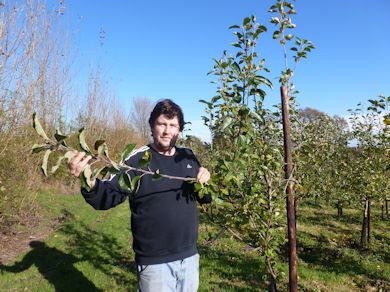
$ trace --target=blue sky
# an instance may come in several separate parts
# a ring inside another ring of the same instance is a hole
[[[209,82],[214,79],[206,75],[213,65],[212,58],[219,58],[224,50],[233,51],[230,45],[235,39],[228,27],[234,24],[240,24],[244,17],[254,14],[259,22],[265,24],[270,28],[258,45],[258,52],[272,72],[267,76],[273,81],[276,88],[266,96],[269,104],[279,103],[278,76],[283,67],[282,49],[272,39],[272,27],[268,21],[271,16],[267,11],[273,1],[235,0],[204,0],[190,1],[168,0],[164,1],[150,0],[114,0],[109,2],[65,0],[65,14],[70,20],[77,35],[80,63],[86,77],[89,66],[101,66],[110,83],[110,87],[126,108],[130,106],[132,97],[147,96],[154,100],[170,97],[182,106],[187,121],[191,121],[193,130],[198,136],[207,137],[200,121],[205,107],[197,100],[208,99],[215,95],[216,87]],[[298,12],[292,19],[298,25],[294,33],[313,42],[317,48],[297,68],[293,81],[300,92],[298,100],[302,107],[312,107],[332,115],[347,115],[347,108],[353,108],[358,103],[381,94],[390,95],[390,0],[347,0],[337,1],[299,0],[294,3]],[[99,38],[101,31],[104,31],[104,39]]]

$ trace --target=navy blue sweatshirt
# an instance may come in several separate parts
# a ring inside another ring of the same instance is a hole
[[[139,190],[135,193],[130,193],[120,188],[117,175],[108,180],[97,180],[93,189],[89,193],[85,189],[80,190],[86,201],[96,209],[101,210],[109,209],[121,203],[129,196],[131,215],[131,228],[133,236],[133,247],[137,264],[143,265],[164,263],[182,259],[197,254],[196,244],[198,235],[198,213],[196,202],[207,203],[211,202],[211,196],[204,196],[201,200],[193,190],[193,185],[180,180],[163,178],[154,181],[150,175],[145,175],[141,178]],[[200,164],[191,150],[186,148],[177,148],[173,156],[162,155],[149,146],[145,146],[132,153],[126,162],[129,166],[138,167],[138,162],[147,150],[151,151],[152,157],[149,167],[152,171],[159,169],[161,174],[184,177],[196,177]],[[129,173],[133,177],[141,174],[133,171]]]

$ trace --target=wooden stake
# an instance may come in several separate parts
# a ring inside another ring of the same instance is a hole
[[[280,88],[281,92],[282,112],[283,123],[284,145],[285,167],[285,177],[288,181],[286,191],[287,196],[286,201],[288,231],[289,253],[289,292],[297,292],[297,260],[296,237],[296,229],[295,206],[295,196],[291,174],[293,169],[292,158],[292,145],[290,132],[291,130],[289,116],[289,102],[288,89],[285,85]]]

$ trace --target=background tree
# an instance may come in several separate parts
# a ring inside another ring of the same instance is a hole
[[[59,7],[47,6],[43,0],[24,0],[20,1],[5,1],[1,2],[0,35],[0,230],[7,233],[13,225],[24,220],[20,217],[39,212],[34,201],[36,196],[35,191],[42,188],[50,188],[58,192],[73,192],[79,187],[67,174],[66,167],[61,166],[54,176],[43,179],[38,167],[40,157],[19,155],[31,151],[31,145],[39,142],[31,127],[31,116],[35,111],[40,118],[44,131],[53,132],[57,129],[64,133],[70,134],[82,127],[88,127],[86,138],[88,142],[104,138],[111,146],[110,150],[113,158],[119,158],[124,144],[132,142],[140,145],[144,143],[131,125],[129,115],[120,105],[100,67],[90,69],[88,83],[79,85],[75,82],[81,74],[72,65],[77,59],[76,48],[70,45],[71,41],[68,25],[63,16],[67,12],[61,0]]]
[[[153,104],[150,98],[146,97],[135,97],[132,101],[131,117],[131,121],[135,129],[141,138],[147,143],[151,140],[151,134],[150,127],[148,122],[151,112],[153,108]]]
[[[351,116],[350,120],[353,137],[356,143],[355,158],[355,185],[359,189],[358,196],[363,203],[363,215],[361,237],[361,247],[364,248],[369,246],[371,238],[371,206],[372,200],[383,201],[388,194],[389,168],[390,154],[389,156],[390,138],[388,125],[385,120],[389,115],[389,110],[390,98],[380,95],[377,99],[368,99],[369,105],[365,111],[360,103],[355,110],[351,110]]]

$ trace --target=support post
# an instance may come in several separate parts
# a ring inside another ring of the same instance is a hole
[[[294,185],[291,177],[293,168],[292,159],[292,145],[290,132],[289,107],[288,87],[282,85],[281,90],[282,113],[283,123],[284,145],[285,169],[285,177],[288,181],[286,191],[286,204],[287,214],[288,234],[289,256],[289,292],[297,292],[297,259],[296,236],[296,228],[295,205],[295,198]]]

